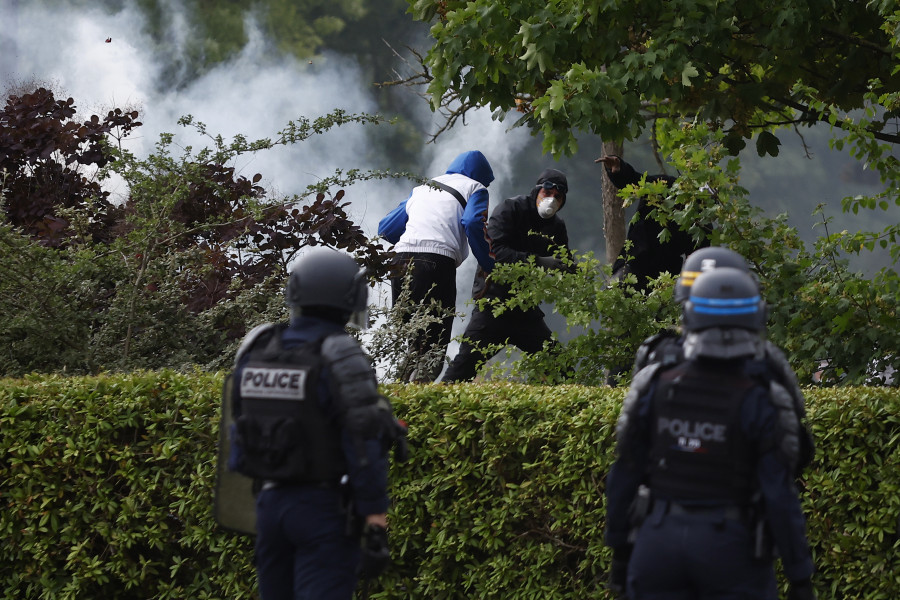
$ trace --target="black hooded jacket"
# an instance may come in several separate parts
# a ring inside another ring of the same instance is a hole
[[[528,195],[521,195],[506,199],[493,212],[488,222],[487,230],[492,241],[492,249],[497,263],[511,263],[527,261],[529,256],[552,256],[559,245],[568,250],[568,238],[566,225],[557,213],[548,219],[541,218],[537,211],[536,200],[539,189],[536,185]],[[509,297],[508,286],[499,285],[485,278],[485,273],[479,268],[476,272],[473,288],[473,297],[477,299],[483,297],[504,299]],[[559,173],[565,183],[564,175],[555,170],[546,170],[537,183],[547,180],[556,181],[554,174]]]
[[[647,280],[657,278],[663,271],[677,276],[681,270],[683,258],[698,249],[710,245],[707,239],[698,244],[694,242],[690,233],[682,230],[673,224],[668,227],[671,234],[670,239],[664,243],[660,241],[659,236],[663,229],[662,225],[649,215],[653,209],[642,196],[637,206],[637,218],[629,227],[626,238],[633,243],[629,253],[633,258],[626,261],[625,255],[620,255],[613,264],[613,273],[625,267],[627,272],[634,273],[638,280],[638,289],[643,289],[646,285]],[[642,176],[632,166],[620,158],[621,164],[620,170],[616,173],[606,170],[611,182],[618,189],[640,182]],[[646,177],[649,182],[662,181],[671,186],[677,178],[661,174]]]

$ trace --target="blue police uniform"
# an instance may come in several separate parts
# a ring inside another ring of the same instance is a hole
[[[793,582],[808,581],[814,569],[805,532],[805,521],[794,482],[795,466],[778,439],[785,420],[794,414],[789,402],[775,399],[762,362],[746,357],[726,361],[696,358],[670,368],[654,363],[637,374],[620,416],[617,445],[618,457],[606,480],[607,522],[605,540],[620,560],[630,555],[627,571],[628,597],[640,599],[747,598],[774,600],[777,596],[772,554],[765,551],[754,557],[756,541],[752,511],[761,510],[781,559],[785,575]],[[651,507],[637,528],[632,532],[634,501],[642,484],[650,487]],[[704,382],[718,378],[720,385],[704,398]],[[736,384],[731,395],[724,391],[730,383]]]
[[[814,440],[805,425],[806,415],[806,403],[796,375],[791,368],[786,357],[781,349],[771,341],[762,339],[760,351],[749,359],[753,364],[747,368],[757,375],[776,381],[790,397],[791,403],[798,419],[798,454],[796,458],[795,473],[799,475],[813,460],[815,449]],[[646,339],[637,350],[632,372],[636,374],[650,364],[659,363],[665,368],[669,368],[684,361],[684,336],[673,330],[665,330]]]
[[[319,479],[300,482],[286,480],[264,480],[257,498],[257,532],[255,558],[260,593],[263,600],[350,600],[357,584],[356,572],[360,559],[359,524],[366,515],[386,513],[388,508],[387,484],[388,462],[386,447],[382,439],[375,435],[361,438],[344,425],[347,407],[335,400],[334,389],[336,378],[325,363],[312,375],[315,399],[325,422],[324,428],[335,433],[341,439],[333,441],[339,457],[331,457],[331,463],[343,466],[347,477],[343,478],[334,467],[329,467]],[[287,351],[310,345],[337,334],[346,335],[341,324],[311,316],[300,316],[292,319],[289,327],[275,331],[281,338],[281,346]],[[377,387],[374,370],[369,367],[356,374],[368,391]],[[241,382],[252,352],[240,357],[233,381]],[[234,387],[233,411],[237,419],[242,413],[241,386],[237,383]],[[239,462],[242,452],[239,447],[231,452]]]

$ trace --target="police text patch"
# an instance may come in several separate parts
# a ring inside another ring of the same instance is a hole
[[[242,397],[290,400],[305,400],[305,385],[308,371],[304,369],[245,367],[242,374],[240,384],[240,392]]]
[[[663,417],[658,420],[657,433],[666,433],[677,440],[677,449],[690,452],[703,452],[703,442],[726,442],[727,428],[726,424],[707,422],[698,422],[689,420]]]

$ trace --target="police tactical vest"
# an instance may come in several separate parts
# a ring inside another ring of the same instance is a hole
[[[654,493],[678,500],[725,500],[737,504],[747,503],[754,489],[755,455],[740,426],[742,399],[757,382],[738,369],[727,372],[700,368],[695,362],[688,361],[660,373],[657,391],[653,399],[652,440],[649,475],[650,486]]]
[[[341,445],[340,430],[326,416],[319,404],[318,390],[319,374],[322,366],[321,351],[322,339],[290,349],[282,348],[283,324],[272,328],[270,335],[263,335],[248,352],[248,359],[233,386],[241,392],[240,413],[235,422],[235,444],[239,452],[238,471],[252,478],[285,482],[310,483],[338,481],[347,470]]]

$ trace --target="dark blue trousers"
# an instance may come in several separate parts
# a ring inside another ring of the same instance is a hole
[[[287,485],[280,487],[261,491],[257,499],[257,534],[255,556],[259,588],[262,600],[350,600],[356,587],[356,571],[360,558],[360,541],[346,535],[346,518],[341,505],[342,494],[338,488],[319,488],[311,486]]]
[[[777,590],[773,560],[756,560],[752,555],[754,546],[750,528],[742,520],[709,513],[682,515],[666,514],[666,504],[658,502],[639,530],[628,569],[628,598],[634,600],[777,600]]]

